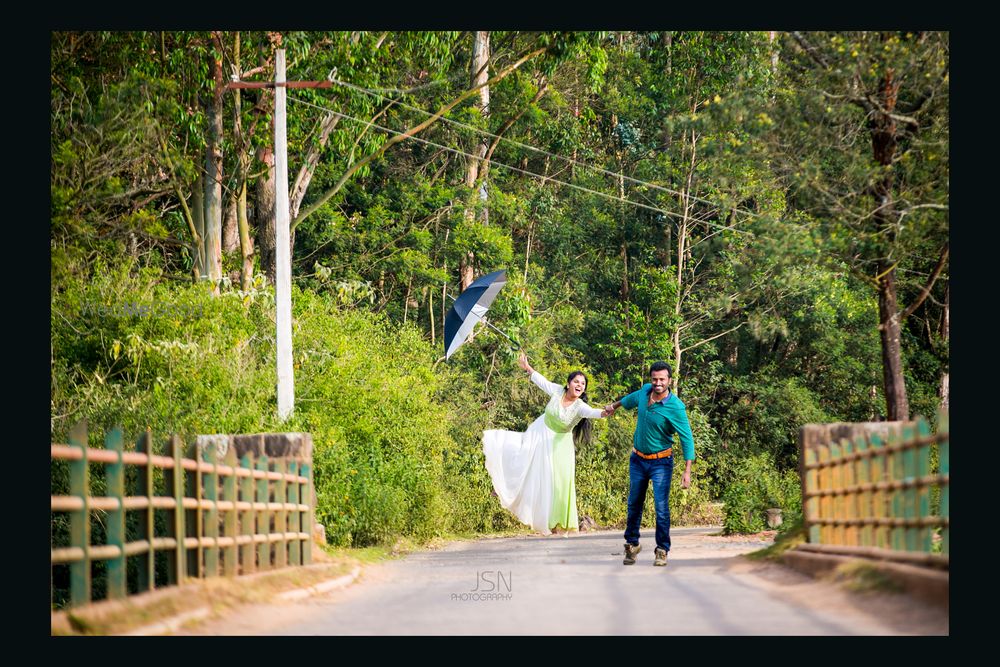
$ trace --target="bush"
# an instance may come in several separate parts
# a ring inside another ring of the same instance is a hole
[[[783,511],[783,521],[793,523],[801,514],[801,497],[799,476],[795,470],[778,471],[771,457],[763,453],[736,460],[733,478],[723,492],[724,510],[723,526],[726,533],[755,533],[766,529],[766,509],[780,507]]]
[[[819,405],[818,397],[798,380],[792,378],[776,381],[762,371],[746,377],[734,377],[727,380],[725,387],[713,402],[715,424],[723,447],[729,451],[749,456],[761,452],[768,452],[781,467],[793,467],[797,460],[797,446],[798,431],[803,424],[832,421]]]
[[[433,371],[433,350],[413,326],[397,326],[378,315],[357,311],[339,311],[327,298],[308,292],[295,293],[297,383],[297,419],[302,429],[311,432],[317,445],[316,477],[322,479],[322,490],[317,482],[318,515],[323,517],[330,543],[358,546],[387,542],[402,534],[423,540],[451,529],[443,465],[444,451],[456,448],[449,429],[449,410],[437,401],[443,377]]]
[[[120,424],[129,444],[148,426],[159,441],[175,432],[189,442],[196,434],[302,430],[313,433],[318,516],[334,544],[366,545],[404,535],[423,540],[452,527],[450,489],[465,497],[473,486],[444,482],[443,451],[460,449],[450,433],[454,411],[471,416],[470,430],[483,428],[475,394],[456,394],[450,407],[438,401],[448,391],[444,380],[455,376],[433,371],[434,351],[414,327],[397,327],[376,314],[339,311],[332,296],[293,290],[293,335],[297,410],[291,419],[281,423],[276,414],[273,294],[264,289],[250,294],[227,292],[213,298],[203,285],[169,284],[157,269],[141,268],[126,260],[113,264],[98,263],[75,280],[65,280],[52,295],[52,440],[64,443],[71,426],[83,417],[90,422],[90,446],[101,446],[104,431]],[[53,493],[65,492],[65,471],[53,463]],[[133,303],[161,308],[159,313],[131,313]]]

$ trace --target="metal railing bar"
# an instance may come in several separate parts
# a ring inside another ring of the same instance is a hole
[[[949,475],[930,475],[918,478],[896,480],[874,483],[867,483],[832,489],[825,489],[806,492],[805,498],[859,493],[880,490],[892,490],[916,487],[925,487],[937,485],[944,485],[949,483]]]
[[[859,459],[869,458],[916,448],[938,442],[942,442],[948,439],[948,433],[940,433],[905,441],[880,447],[871,448],[851,453],[843,456],[831,458],[830,460],[811,463],[807,463],[804,467],[808,470],[835,466]],[[828,443],[827,446],[838,443]]]
[[[895,527],[934,526],[948,526],[950,521],[947,517],[927,517],[910,519],[898,518],[883,518],[875,517],[851,519],[817,518],[810,518],[810,524],[834,525],[841,525],[847,526],[856,525],[888,526]]]

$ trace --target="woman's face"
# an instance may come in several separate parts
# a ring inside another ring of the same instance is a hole
[[[568,383],[567,393],[570,398],[575,399],[580,397],[585,392],[587,383],[586,378],[582,375],[575,375]]]

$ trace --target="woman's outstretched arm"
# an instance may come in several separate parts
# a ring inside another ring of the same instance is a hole
[[[519,355],[518,362],[520,367],[529,374],[532,382],[550,396],[561,393],[562,387],[555,383],[550,382],[543,376],[532,368],[529,363],[525,354],[522,349]]]
[[[607,417],[609,413],[605,410],[594,408],[584,403],[580,407],[579,413],[583,418],[596,419]]]

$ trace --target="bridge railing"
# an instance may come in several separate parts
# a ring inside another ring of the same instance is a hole
[[[92,602],[92,563],[104,560],[103,577],[109,600],[155,589],[157,580],[157,554],[163,555],[166,585],[175,585],[190,577],[231,576],[279,567],[309,564],[312,560],[313,496],[311,442],[307,434],[280,434],[284,436],[304,436],[309,445],[290,455],[268,458],[265,447],[253,445],[269,436],[203,436],[187,447],[177,435],[166,442],[162,454],[154,453],[152,434],[148,431],[138,437],[134,451],[124,451],[122,430],[117,428],[105,433],[105,449],[89,448],[85,421],[72,429],[68,444],[51,444],[51,459],[68,461],[69,494],[51,496],[51,512],[69,514],[69,545],[51,548],[51,565],[69,564],[69,606],[74,607]],[[90,464],[103,463],[105,496],[91,496]],[[91,526],[96,514],[104,525],[106,544],[91,544]],[[126,494],[126,465],[137,470]],[[138,521],[126,522],[126,512],[141,514]],[[126,567],[132,559],[139,559],[138,567]],[[130,584],[127,580],[130,569],[136,576]],[[230,445],[238,438],[242,447]]]
[[[949,556],[949,436],[947,413],[941,414],[936,435],[922,417],[910,422],[880,422],[849,424],[808,424],[800,430],[800,471],[802,482],[803,516],[808,542],[798,548],[809,551],[871,557],[947,568]],[[938,471],[931,474],[932,448],[937,448]],[[936,489],[939,496],[939,510],[931,506],[932,492]],[[941,544],[935,545],[937,531]]]

